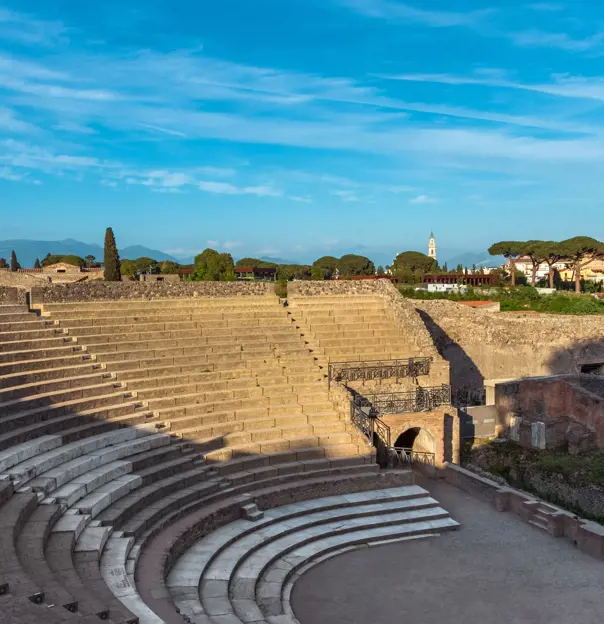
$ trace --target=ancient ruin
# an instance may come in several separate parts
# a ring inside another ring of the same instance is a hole
[[[437,477],[488,500],[500,511],[513,511],[552,535],[572,538],[582,551],[602,557],[604,536],[595,526],[554,508],[543,507],[530,496],[493,483],[458,467],[463,415],[457,401],[468,389],[480,394],[491,380],[556,373],[564,376],[492,384],[498,431],[538,448],[566,443],[577,450],[600,446],[601,381],[576,374],[597,371],[603,349],[599,319],[532,319],[441,303],[404,300],[389,280],[290,282],[287,301],[279,300],[271,282],[244,280],[234,282],[89,282],[0,288],[0,521],[1,525],[0,600],[11,622],[107,621],[158,624],[250,622],[282,624],[298,622],[290,599],[295,583],[314,563],[362,544],[380,544],[459,529],[458,520],[433,498],[424,476]]]

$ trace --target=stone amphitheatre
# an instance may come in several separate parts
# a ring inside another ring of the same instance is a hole
[[[85,622],[194,624],[320,624],[324,622],[463,621],[524,622],[601,621],[604,545],[603,527],[459,468],[461,418],[456,398],[467,391],[496,395],[503,380],[558,375],[577,377],[604,364],[604,321],[594,317],[528,317],[463,308],[451,302],[413,302],[402,298],[388,280],[289,283],[287,302],[277,298],[272,283],[150,283],[89,281],[72,284],[0,286],[0,622],[26,623]],[[503,436],[521,424],[494,404],[493,432]]]

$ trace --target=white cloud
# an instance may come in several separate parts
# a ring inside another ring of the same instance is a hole
[[[421,9],[401,2],[390,0],[335,0],[340,4],[368,17],[378,18],[391,20],[414,21],[433,27],[445,27],[473,25],[493,11],[487,10],[478,11],[454,12]]]
[[[224,249],[231,250],[239,247],[242,246],[242,243],[238,241],[225,241],[222,246]]]
[[[557,48],[569,51],[583,52],[600,47],[604,44],[604,32],[597,33],[593,35],[579,39],[575,39],[565,33],[546,32],[537,30],[529,30],[527,31],[510,32],[509,37],[516,45],[527,47],[540,47]]]
[[[40,128],[32,124],[19,119],[14,111],[8,108],[0,107],[0,130],[7,133],[16,134],[33,134],[41,132]]]
[[[254,195],[264,197],[277,197],[282,195],[281,192],[269,186],[253,186],[239,187],[229,183],[210,181],[203,181],[198,183],[198,188],[203,191],[216,194],[237,195]]]
[[[424,204],[435,203],[436,201],[435,199],[427,195],[422,194],[410,199],[409,203],[414,204]]]
[[[207,244],[209,247],[218,247],[220,246],[220,242],[217,240],[209,240],[208,239]]]
[[[347,203],[360,202],[361,198],[357,194],[356,192],[348,190],[335,190],[331,192],[331,195],[338,197],[344,202]]]
[[[63,24],[59,22],[55,22],[38,20],[29,15],[15,12],[5,8],[0,7],[0,39],[10,40],[25,44],[36,45],[51,45],[65,41],[66,30]]]
[[[295,202],[311,204],[313,199],[307,196],[289,196],[288,199]]]

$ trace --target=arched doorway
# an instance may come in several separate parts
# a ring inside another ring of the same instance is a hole
[[[421,451],[431,453],[435,452],[434,440],[431,434],[425,429],[418,427],[413,427],[408,429],[399,435],[395,443],[395,448],[409,448],[415,451]]]

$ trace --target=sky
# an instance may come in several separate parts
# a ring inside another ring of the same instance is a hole
[[[431,229],[440,248],[479,252],[500,239],[560,239],[579,234],[604,237],[604,3],[588,0],[537,2],[509,0],[213,0],[0,0],[0,238],[73,239],[101,243],[107,226],[113,226],[119,246],[142,244],[185,258],[209,246],[240,256],[261,255],[308,261],[322,254],[413,249],[426,250]]]

